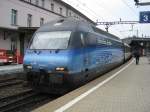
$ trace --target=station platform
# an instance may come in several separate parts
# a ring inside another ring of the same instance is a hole
[[[116,69],[98,78],[79,88],[43,106],[32,111],[37,112],[150,112],[150,65],[148,60],[146,57],[142,57],[141,59],[140,57],[140,64],[138,65],[135,64],[135,60],[133,59]]]
[[[10,65],[0,66],[0,75],[10,74],[14,73],[18,73],[23,72],[23,65],[21,64],[17,65]]]

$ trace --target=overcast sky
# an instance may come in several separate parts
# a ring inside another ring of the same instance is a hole
[[[96,22],[96,20],[102,21],[119,21],[121,17],[122,22],[123,21],[139,21],[139,12],[142,11],[150,11],[150,6],[141,6],[139,7],[135,6],[134,0],[62,0],[65,2],[69,4],[91,19]],[[133,26],[133,32],[132,29],[132,25],[114,25],[109,28],[109,32],[118,36],[121,38],[125,38],[129,36],[137,35],[137,29],[138,31],[138,35],[141,37],[143,33],[143,35],[150,36],[150,24],[137,24]],[[140,0],[140,2],[150,2],[150,0]],[[104,30],[105,30],[105,26],[97,26],[100,28]]]

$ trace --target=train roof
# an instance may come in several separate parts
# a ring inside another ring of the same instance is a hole
[[[70,31],[81,31],[90,32],[97,33],[106,37],[116,40],[121,42],[120,38],[119,38],[116,36],[100,29],[95,26],[92,24],[83,20],[81,20],[74,18],[70,17],[72,18],[60,18],[50,22],[46,24],[45,24],[38,29],[37,32],[41,32],[56,31],[65,31],[63,30]]]
[[[113,39],[121,41],[122,40],[118,37],[114,35],[100,29],[95,26],[92,27],[94,32],[101,34]]]

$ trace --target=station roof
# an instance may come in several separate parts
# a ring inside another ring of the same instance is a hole
[[[18,31],[21,32],[34,32],[40,27],[18,27]]]
[[[134,41],[139,42],[150,42],[150,38],[146,38],[138,37],[130,37],[128,38],[122,39],[122,41],[128,44],[129,44]]]
[[[17,31],[17,29],[15,29],[4,27],[0,27],[0,30],[9,31]]]

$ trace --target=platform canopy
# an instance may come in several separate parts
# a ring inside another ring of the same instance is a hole
[[[34,32],[40,27],[18,27],[18,31],[21,32]]]

